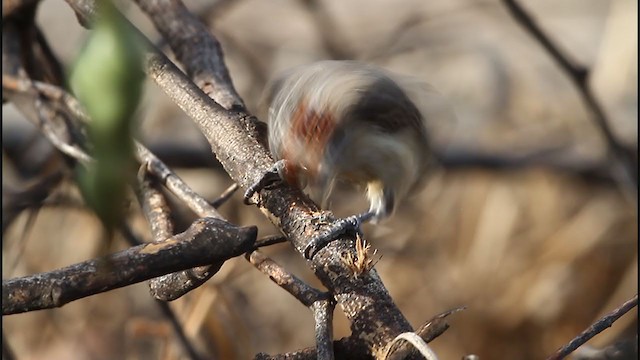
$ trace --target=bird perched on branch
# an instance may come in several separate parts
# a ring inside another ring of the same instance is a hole
[[[263,102],[268,108],[268,137],[270,150],[277,162],[271,173],[291,184],[303,188],[308,184],[319,190],[324,204],[337,181],[345,181],[366,188],[366,196],[370,204],[370,211],[338,221],[330,232],[310,242],[306,252],[308,258],[323,245],[350,229],[358,231],[361,223],[369,220],[376,222],[392,214],[398,202],[419,189],[433,161],[425,122],[425,104],[438,95],[427,85],[406,77],[399,76],[377,67],[353,61],[323,61],[290,69],[267,85]],[[247,200],[270,181],[266,175],[262,181],[249,188],[245,194]]]

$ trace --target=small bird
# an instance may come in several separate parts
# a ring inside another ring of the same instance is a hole
[[[370,206],[369,211],[343,220],[337,224],[335,231],[311,242],[310,246],[314,251],[349,228],[359,229],[361,223],[367,221],[377,222],[391,215],[399,202],[420,188],[430,167],[434,164],[423,113],[416,102],[435,93],[430,87],[415,80],[397,75],[375,66],[352,61],[322,61],[291,69],[267,84],[262,105],[268,107],[268,138],[270,151],[277,162],[273,172],[290,184],[303,188],[310,185],[319,190],[325,204],[337,180],[365,187]],[[265,186],[256,184],[245,193],[246,199]]]

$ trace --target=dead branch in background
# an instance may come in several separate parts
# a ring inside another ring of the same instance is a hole
[[[2,187],[2,233],[3,235],[8,227],[23,210],[33,207],[37,207],[50,195],[53,190],[64,178],[62,171],[55,171],[54,173],[46,175],[39,179],[34,183],[27,186],[21,189],[10,189]]]
[[[612,169],[612,176],[617,179],[621,188],[629,200],[637,206],[638,180],[638,162],[637,153],[625,147],[619,142],[611,129],[609,120],[603,108],[595,97],[589,84],[590,70],[582,66],[574,64],[569,58],[551,38],[522,6],[515,0],[503,0],[504,4],[514,18],[549,54],[572,81],[576,87],[588,110],[592,113],[595,124],[605,139],[608,146],[608,151],[615,165]]]
[[[347,42],[346,38],[327,9],[326,5],[322,1],[316,0],[304,0],[302,3],[309,14],[314,23],[324,49],[328,54],[330,59],[341,60],[355,59],[356,55]]]
[[[2,358],[6,360],[12,360],[16,359],[14,352],[8,342],[5,336],[5,334],[3,331],[2,336]]]
[[[21,12],[26,8],[32,7],[36,5],[40,0],[6,0],[2,2],[2,15],[3,19]]]

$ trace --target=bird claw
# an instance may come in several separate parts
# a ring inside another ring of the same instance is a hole
[[[250,186],[245,192],[243,201],[245,205],[251,205],[258,204],[251,200],[255,194],[259,192],[264,189],[269,189],[282,182],[282,179],[280,175],[281,169],[283,169],[285,164],[284,160],[279,160],[256,182]]]
[[[330,224],[328,229],[321,234],[311,240],[304,248],[304,255],[306,259],[310,259],[320,250],[344,234],[352,233],[357,236],[363,236],[361,225],[375,217],[376,213],[372,211],[363,213],[336,220]],[[264,189],[272,188],[283,182],[281,174],[286,165],[285,160],[279,160],[256,182],[247,188],[244,194],[244,202],[246,205],[257,204],[252,201],[254,195]]]
[[[330,228],[311,240],[305,247],[304,251],[304,255],[307,260],[311,260],[317,252],[338,238],[342,235],[352,232],[357,236],[364,236],[361,228],[362,224],[370,220],[374,217],[375,213],[371,211],[365,213],[354,215],[337,220],[330,225]]]

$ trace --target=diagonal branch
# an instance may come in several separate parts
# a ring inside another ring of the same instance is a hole
[[[200,21],[178,0],[134,0],[138,5],[151,19],[158,30],[167,41],[180,63],[184,65],[187,74],[199,88],[225,108],[229,110],[234,109],[245,110],[245,104],[235,89],[228,71],[224,63],[224,56],[219,42],[208,30],[204,23]]]
[[[146,45],[146,72],[183,111],[196,122],[207,139],[218,159],[233,180],[245,189],[260,179],[273,166],[273,161],[265,147],[249,132],[247,124],[256,124],[255,118],[243,111],[233,112],[227,111],[205,94],[131,25],[132,34],[141,38]],[[349,236],[344,236],[322,249],[308,263],[316,275],[334,296],[351,322],[355,337],[366,344],[372,354],[382,353],[387,343],[400,333],[412,330],[411,326],[396,306],[374,269],[355,278],[341,254],[354,254],[354,238]],[[328,230],[335,218],[328,212],[320,212],[318,206],[296,188],[285,185],[271,189],[263,190],[260,194],[260,209],[288,238],[301,255],[309,239]],[[95,12],[93,1],[67,0],[81,19],[89,20]]]

